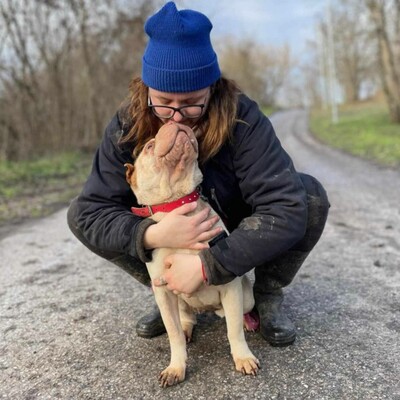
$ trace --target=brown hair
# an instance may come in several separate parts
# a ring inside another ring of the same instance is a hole
[[[239,90],[236,84],[232,81],[222,77],[215,82],[211,87],[211,92],[208,106],[205,113],[198,122],[195,128],[201,133],[198,135],[199,147],[199,162],[203,163],[214,156],[225,142],[230,136],[236,121],[237,101]],[[133,143],[134,147],[133,156],[136,158],[144,146],[146,142],[155,136],[162,124],[162,123],[152,112],[148,106],[148,88],[143,82],[141,78],[135,78],[130,82],[128,104],[126,109],[128,117],[131,122],[129,132],[121,138],[121,143]]]

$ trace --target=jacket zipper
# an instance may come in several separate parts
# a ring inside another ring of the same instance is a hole
[[[216,195],[216,191],[215,188],[210,188],[211,199],[212,199],[217,206],[218,208],[218,214],[223,217],[224,220],[225,218],[225,221],[228,221],[228,218],[224,211],[223,211],[221,206]]]

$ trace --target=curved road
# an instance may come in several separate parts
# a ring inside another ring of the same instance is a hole
[[[71,236],[65,223],[66,209],[48,218],[23,225],[0,241],[1,282],[0,297],[0,399],[9,399],[269,399],[400,400],[400,294],[400,212],[400,172],[381,168],[330,149],[314,141],[308,133],[307,113],[301,110],[276,113],[271,119],[284,146],[291,155],[298,170],[313,174],[325,185],[332,205],[327,227],[321,240],[287,291],[285,304],[298,329],[298,338],[293,346],[286,348],[271,348],[256,333],[247,335],[249,345],[261,361],[262,369],[257,377],[242,377],[234,371],[225,332],[224,321],[208,315],[202,316],[195,333],[194,342],[189,345],[189,364],[186,382],[173,388],[159,389],[156,378],[157,374],[168,363],[169,347],[166,335],[150,340],[137,338],[134,330],[137,319],[153,305],[152,294],[119,269],[90,253]]]

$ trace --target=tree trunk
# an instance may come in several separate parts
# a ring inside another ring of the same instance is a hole
[[[396,66],[396,58],[394,52],[394,47],[388,36],[386,23],[386,19],[384,7],[384,3],[376,0],[368,0],[367,5],[374,25],[374,29],[378,43],[380,74],[384,92],[386,97],[392,122],[400,123],[400,78],[398,70]]]

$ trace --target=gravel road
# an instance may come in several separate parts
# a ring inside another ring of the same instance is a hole
[[[249,345],[261,362],[262,369],[257,377],[244,377],[234,371],[226,338],[224,321],[209,315],[202,316],[189,349],[187,380],[175,388],[159,389],[156,376],[169,362],[169,345],[166,335],[150,340],[136,337],[134,330],[137,319],[154,305],[151,293],[116,267],[92,254],[73,238],[66,225],[66,209],[44,219],[28,222],[9,232],[0,242],[1,283],[0,290],[0,398],[13,400],[54,399],[236,399],[400,400],[400,267],[400,171],[385,169],[330,149],[314,141],[308,133],[307,112],[300,110],[277,113],[271,119],[284,146],[292,156],[298,170],[313,174],[325,185],[332,205],[329,219],[323,237],[291,285],[287,288],[285,304],[298,329],[298,338],[292,347],[274,348],[267,345],[257,333],[247,334]]]

